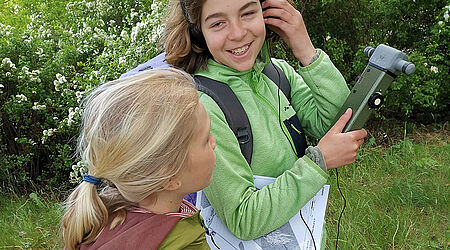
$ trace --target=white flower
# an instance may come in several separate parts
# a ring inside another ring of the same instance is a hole
[[[39,105],[38,102],[34,102],[34,104],[32,108],[34,110],[42,110],[46,108],[46,105]]]
[[[56,133],[56,129],[47,129],[49,130],[44,130],[43,133],[44,137],[49,137],[53,135],[54,133],[55,131]]]
[[[57,80],[61,83],[63,83],[67,82],[67,81],[64,76],[59,73],[57,73],[56,76]]]
[[[331,39],[331,36],[328,35],[326,38],[327,41]]]
[[[118,65],[122,65],[126,63],[126,61],[125,57],[119,57],[118,63],[120,64]]]
[[[60,90],[61,83],[62,84],[67,82],[67,81],[65,77],[59,73],[57,73],[56,76],[57,79],[53,81],[54,87],[55,85],[55,89],[58,93]]]
[[[77,98],[77,102],[80,103],[83,97],[83,94],[86,92],[82,91],[76,91],[76,93],[75,93]]]
[[[157,3],[153,2],[151,5],[151,10],[157,10],[158,6]]]
[[[16,67],[14,63],[9,59],[11,58],[7,58],[7,57],[3,59],[0,66],[1,67],[7,66],[10,69],[16,69]]]
[[[40,55],[39,56],[43,54],[43,49],[42,48],[38,48],[36,52],[35,53],[36,55]]]
[[[67,126],[68,124],[70,126],[74,121],[75,114],[76,115],[80,113],[80,111],[79,107],[73,108],[74,107],[70,107],[68,112],[69,112],[67,120]]]
[[[431,66],[430,69],[433,73],[438,73],[438,68],[435,66]]]
[[[19,103],[24,102],[28,100],[26,96],[22,94],[18,94],[20,95],[16,95],[17,101]]]
[[[443,17],[444,17],[445,22],[448,22],[449,15],[448,12],[446,12]]]
[[[4,85],[2,84],[0,84],[0,88],[4,88]]]
[[[123,39],[127,37],[128,37],[128,35],[127,31],[123,30],[122,31],[120,35]]]

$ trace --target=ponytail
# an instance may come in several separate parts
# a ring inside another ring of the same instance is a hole
[[[62,219],[62,232],[64,244],[67,249],[79,249],[81,244],[90,243],[96,240],[98,236],[106,225],[108,220],[108,213],[107,209],[99,195],[98,195],[96,186],[87,182],[83,182],[78,185],[65,202],[66,211]]]

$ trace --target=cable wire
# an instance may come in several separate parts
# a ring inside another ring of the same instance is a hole
[[[293,151],[297,157],[298,159],[299,157],[298,153],[294,148],[294,147],[289,139],[282,126],[281,119],[281,109],[280,90],[280,82],[281,78],[280,73],[277,68],[278,67],[274,67],[277,73],[279,81],[276,84],[278,88],[277,92],[278,98],[278,119],[280,127],[283,133],[287,139]],[[312,239],[314,247],[315,250],[317,250],[316,243],[312,232],[310,228],[303,217],[301,209],[300,209],[299,213],[301,218],[307,229]],[[270,63],[272,63],[271,59],[271,55],[270,46],[268,43],[268,51]]]
[[[339,180],[338,171],[336,167],[335,171],[336,173],[336,177],[337,187],[339,192],[342,198],[343,198],[344,204],[339,217],[338,219],[337,230],[337,234],[336,238],[335,249],[337,250],[338,245],[339,235],[340,221],[344,211],[346,207],[346,200],[340,188],[339,184]]]

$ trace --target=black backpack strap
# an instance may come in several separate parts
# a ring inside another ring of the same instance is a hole
[[[229,126],[234,133],[240,145],[241,152],[249,164],[251,163],[253,140],[251,128],[247,115],[239,100],[231,89],[227,84],[202,76],[194,76],[199,90],[208,95],[218,104],[224,114]]]
[[[263,73],[268,77],[276,84],[277,84],[284,94],[288,100],[290,103],[291,101],[291,95],[290,97],[291,88],[288,80],[286,76],[282,70],[276,65],[271,61],[270,62],[270,63],[265,66],[263,70]]]
[[[298,118],[295,114],[294,116],[284,121],[283,122],[291,136],[292,140],[293,140],[295,149],[296,149],[297,155],[299,157],[303,156],[307,147],[307,143],[304,131]],[[274,83],[278,85],[288,100],[291,103],[291,94],[290,96],[291,88],[289,82],[286,76],[282,70],[276,65],[272,61],[264,67],[263,73],[271,79]]]

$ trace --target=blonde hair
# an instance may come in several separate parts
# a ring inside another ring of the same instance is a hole
[[[78,249],[82,244],[94,242],[106,226],[110,215],[117,214],[110,228],[124,221],[127,208],[138,203],[151,194],[161,191],[164,182],[178,173],[187,159],[189,143],[193,135],[196,124],[195,111],[199,103],[197,90],[190,75],[175,69],[153,69],[137,75],[105,83],[94,90],[85,100],[85,108],[82,120],[82,127],[79,139],[78,150],[82,160],[87,165],[89,174],[106,181],[111,184],[98,193],[95,185],[85,182],[79,184],[66,201],[66,210],[61,222],[63,239],[67,249]]]

